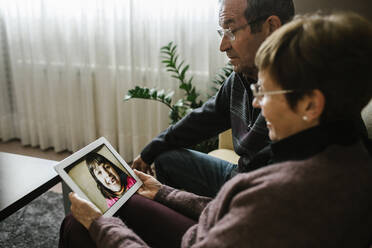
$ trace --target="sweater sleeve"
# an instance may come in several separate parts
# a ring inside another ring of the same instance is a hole
[[[98,248],[105,247],[113,247],[117,248],[132,247],[149,247],[144,241],[124,224],[119,218],[111,217],[100,217],[92,222],[89,231],[91,237],[96,244]]]
[[[149,247],[143,240],[123,223],[119,218],[113,217],[100,217],[93,221],[89,230],[90,235],[96,244],[98,248],[105,247],[113,247],[117,248],[132,247]],[[197,220],[205,207],[211,200],[211,198],[199,196],[194,194],[174,189],[164,185],[159,191],[155,197],[155,200],[175,210],[184,215]]]
[[[156,195],[154,200],[159,202],[168,207],[173,209],[178,212],[195,220],[197,220],[203,210],[208,204],[212,199],[212,198],[200,196],[184,191],[175,189],[165,185],[163,185]]]
[[[266,245],[266,239],[272,239],[272,233],[268,234],[265,230],[269,230],[273,220],[281,219],[281,216],[275,218],[275,209],[272,213],[268,210],[273,208],[270,196],[266,196],[263,189],[266,185],[260,180],[250,180],[245,176],[243,177],[241,173],[225,184],[217,196],[203,211],[199,219],[198,224],[191,227],[185,234],[182,241],[182,247],[196,247],[200,248],[225,247],[276,247],[275,244]],[[296,246],[287,246],[291,248]],[[274,216],[270,215],[274,212]]]
[[[150,164],[154,161],[156,156],[168,150],[183,147],[188,147],[196,144],[204,140],[214,136],[223,131],[231,127],[229,109],[230,104],[231,86],[235,74],[233,73],[226,81],[217,94],[206,102],[203,106],[194,110],[174,125],[169,126],[166,130],[162,132],[145,147],[141,153],[141,157],[146,163]]]

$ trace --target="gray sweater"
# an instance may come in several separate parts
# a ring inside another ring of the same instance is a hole
[[[166,186],[162,187],[156,196],[156,200],[186,215],[200,216],[198,224],[190,228],[183,237],[182,247],[217,247],[284,248],[292,247],[357,248],[368,247],[372,242],[372,160],[367,153],[363,145],[358,143],[348,146],[332,145],[316,155],[304,160],[283,162],[260,169],[252,173],[241,173],[226,183],[214,200],[170,188]],[[148,247],[145,243],[134,233],[123,224],[120,219],[102,217],[93,222],[89,231],[98,247]]]

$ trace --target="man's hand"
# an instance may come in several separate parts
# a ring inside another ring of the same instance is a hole
[[[72,214],[75,218],[77,220],[86,228],[89,230],[91,223],[102,215],[101,211],[94,205],[90,202],[77,196],[77,194],[73,192],[69,193],[69,198],[71,202],[71,210]]]
[[[155,196],[161,187],[163,185],[153,177],[137,170],[134,170],[135,173],[140,179],[143,183],[143,184],[140,189],[139,187],[138,193],[143,196],[152,200],[156,197]]]
[[[151,175],[153,175],[153,171],[151,169],[150,165],[149,165],[143,161],[141,157],[140,158],[140,154],[139,156],[137,156],[133,162],[132,167],[131,165],[132,169],[135,169]]]

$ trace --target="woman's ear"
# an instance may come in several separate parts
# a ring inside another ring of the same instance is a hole
[[[305,96],[302,103],[300,107],[301,108],[301,112],[304,121],[316,123],[318,124],[321,116],[324,110],[325,104],[325,97],[323,93],[319,90],[315,88],[310,94]]]

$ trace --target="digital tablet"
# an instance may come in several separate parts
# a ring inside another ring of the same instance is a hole
[[[91,202],[101,210],[104,216],[112,216],[138,189],[142,184],[141,180],[137,177],[131,168],[103,136],[68,157],[55,166],[55,170],[70,188],[81,197]]]

